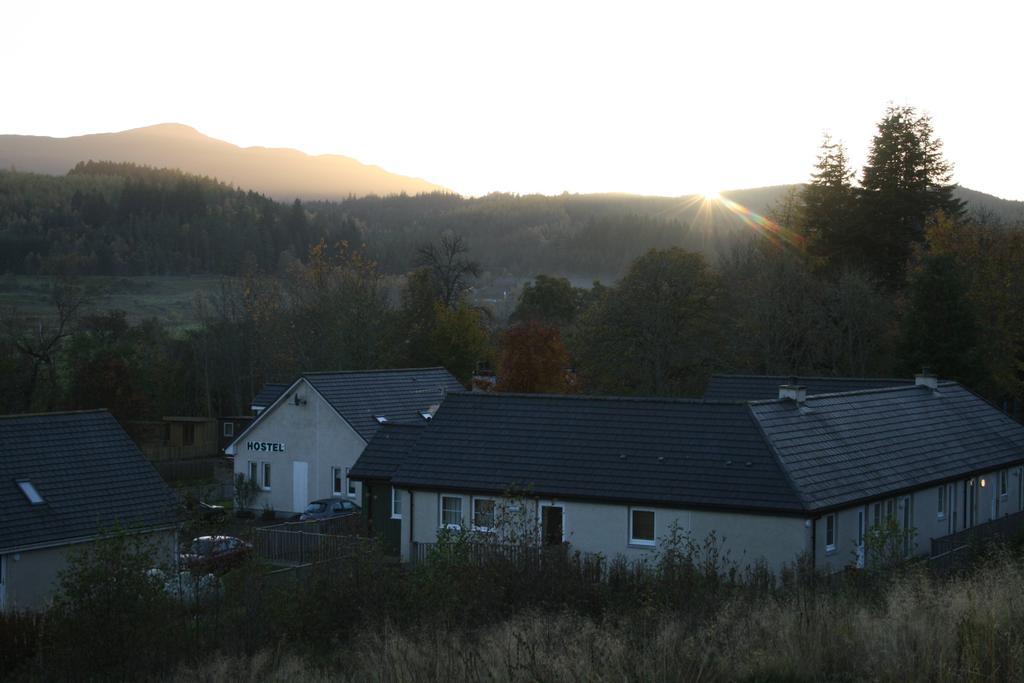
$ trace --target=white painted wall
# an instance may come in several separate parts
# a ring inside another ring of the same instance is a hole
[[[630,506],[626,505],[552,499],[533,499],[525,502],[539,528],[541,505],[555,505],[563,507],[565,540],[576,550],[586,553],[600,553],[611,559],[620,555],[630,560],[655,557],[674,522],[694,540],[701,544],[712,531],[730,560],[743,569],[762,559],[775,572],[793,561],[808,548],[808,530],[804,518],[752,514],[737,512],[716,512],[644,506],[637,506],[655,511],[655,547],[630,544],[629,531]],[[445,495],[461,496],[464,514],[468,524],[472,497],[468,494],[413,491],[413,540],[420,543],[435,543],[440,525],[440,496]],[[409,514],[403,517],[402,553],[403,561],[409,559]]]
[[[303,378],[284,395],[284,399],[263,415],[235,445],[234,471],[248,476],[249,461],[256,461],[260,472],[264,461],[271,464],[271,490],[259,494],[250,506],[258,512],[266,506],[272,507],[277,514],[289,514],[303,511],[294,509],[293,463],[299,461],[308,463],[307,484],[308,494],[306,501],[333,496],[331,467],[351,468],[367,444],[358,434]],[[247,450],[247,442],[284,443],[284,452],[252,451]],[[353,500],[359,503],[362,499],[361,483],[355,482]],[[294,401],[295,393],[305,400],[304,404],[296,405]]]
[[[929,555],[932,540],[964,529],[964,506],[968,480],[962,479],[941,485],[945,489],[944,513],[939,515],[939,485],[925,487],[904,495],[884,498],[836,511],[837,541],[835,551],[826,550],[826,515],[815,520],[815,548],[816,566],[826,571],[836,571],[856,562],[857,552],[858,512],[864,513],[865,530],[876,522],[875,502],[879,503],[882,516],[886,514],[888,501],[893,501],[893,508],[902,529],[904,498],[909,495],[911,502],[911,525],[914,530],[911,555]],[[1022,511],[1021,502],[1024,494],[1021,467],[1005,468],[1007,491],[1005,495],[1000,493],[1000,469],[974,476],[978,501],[974,526],[993,519]]]

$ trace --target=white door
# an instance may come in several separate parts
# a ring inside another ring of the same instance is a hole
[[[300,512],[304,511],[308,503],[308,462],[296,461],[293,464],[293,499],[292,512]]]

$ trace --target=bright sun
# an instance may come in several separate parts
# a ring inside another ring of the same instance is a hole
[[[719,191],[715,190],[708,190],[700,193],[703,200],[709,202],[713,201],[717,201],[721,199],[721,195]]]

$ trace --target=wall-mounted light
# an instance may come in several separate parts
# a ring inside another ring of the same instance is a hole
[[[983,489],[986,485],[986,481],[983,477],[980,481],[980,485]]]

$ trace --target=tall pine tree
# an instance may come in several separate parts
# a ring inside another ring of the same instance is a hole
[[[940,210],[955,217],[964,213],[964,203],[953,196],[952,165],[943,158],[941,140],[934,135],[930,117],[909,106],[890,106],[879,123],[862,176],[859,202],[861,250],[867,258],[867,264],[880,280],[893,288],[900,288],[905,281],[906,266],[914,245],[923,241],[925,222],[929,216]]]
[[[809,251],[812,257],[830,270],[836,270],[849,265],[863,265],[864,258],[855,222],[853,178],[854,174],[849,165],[846,149],[841,142],[834,142],[827,132],[824,137],[810,182],[802,190],[800,196],[802,207],[802,224]]]

